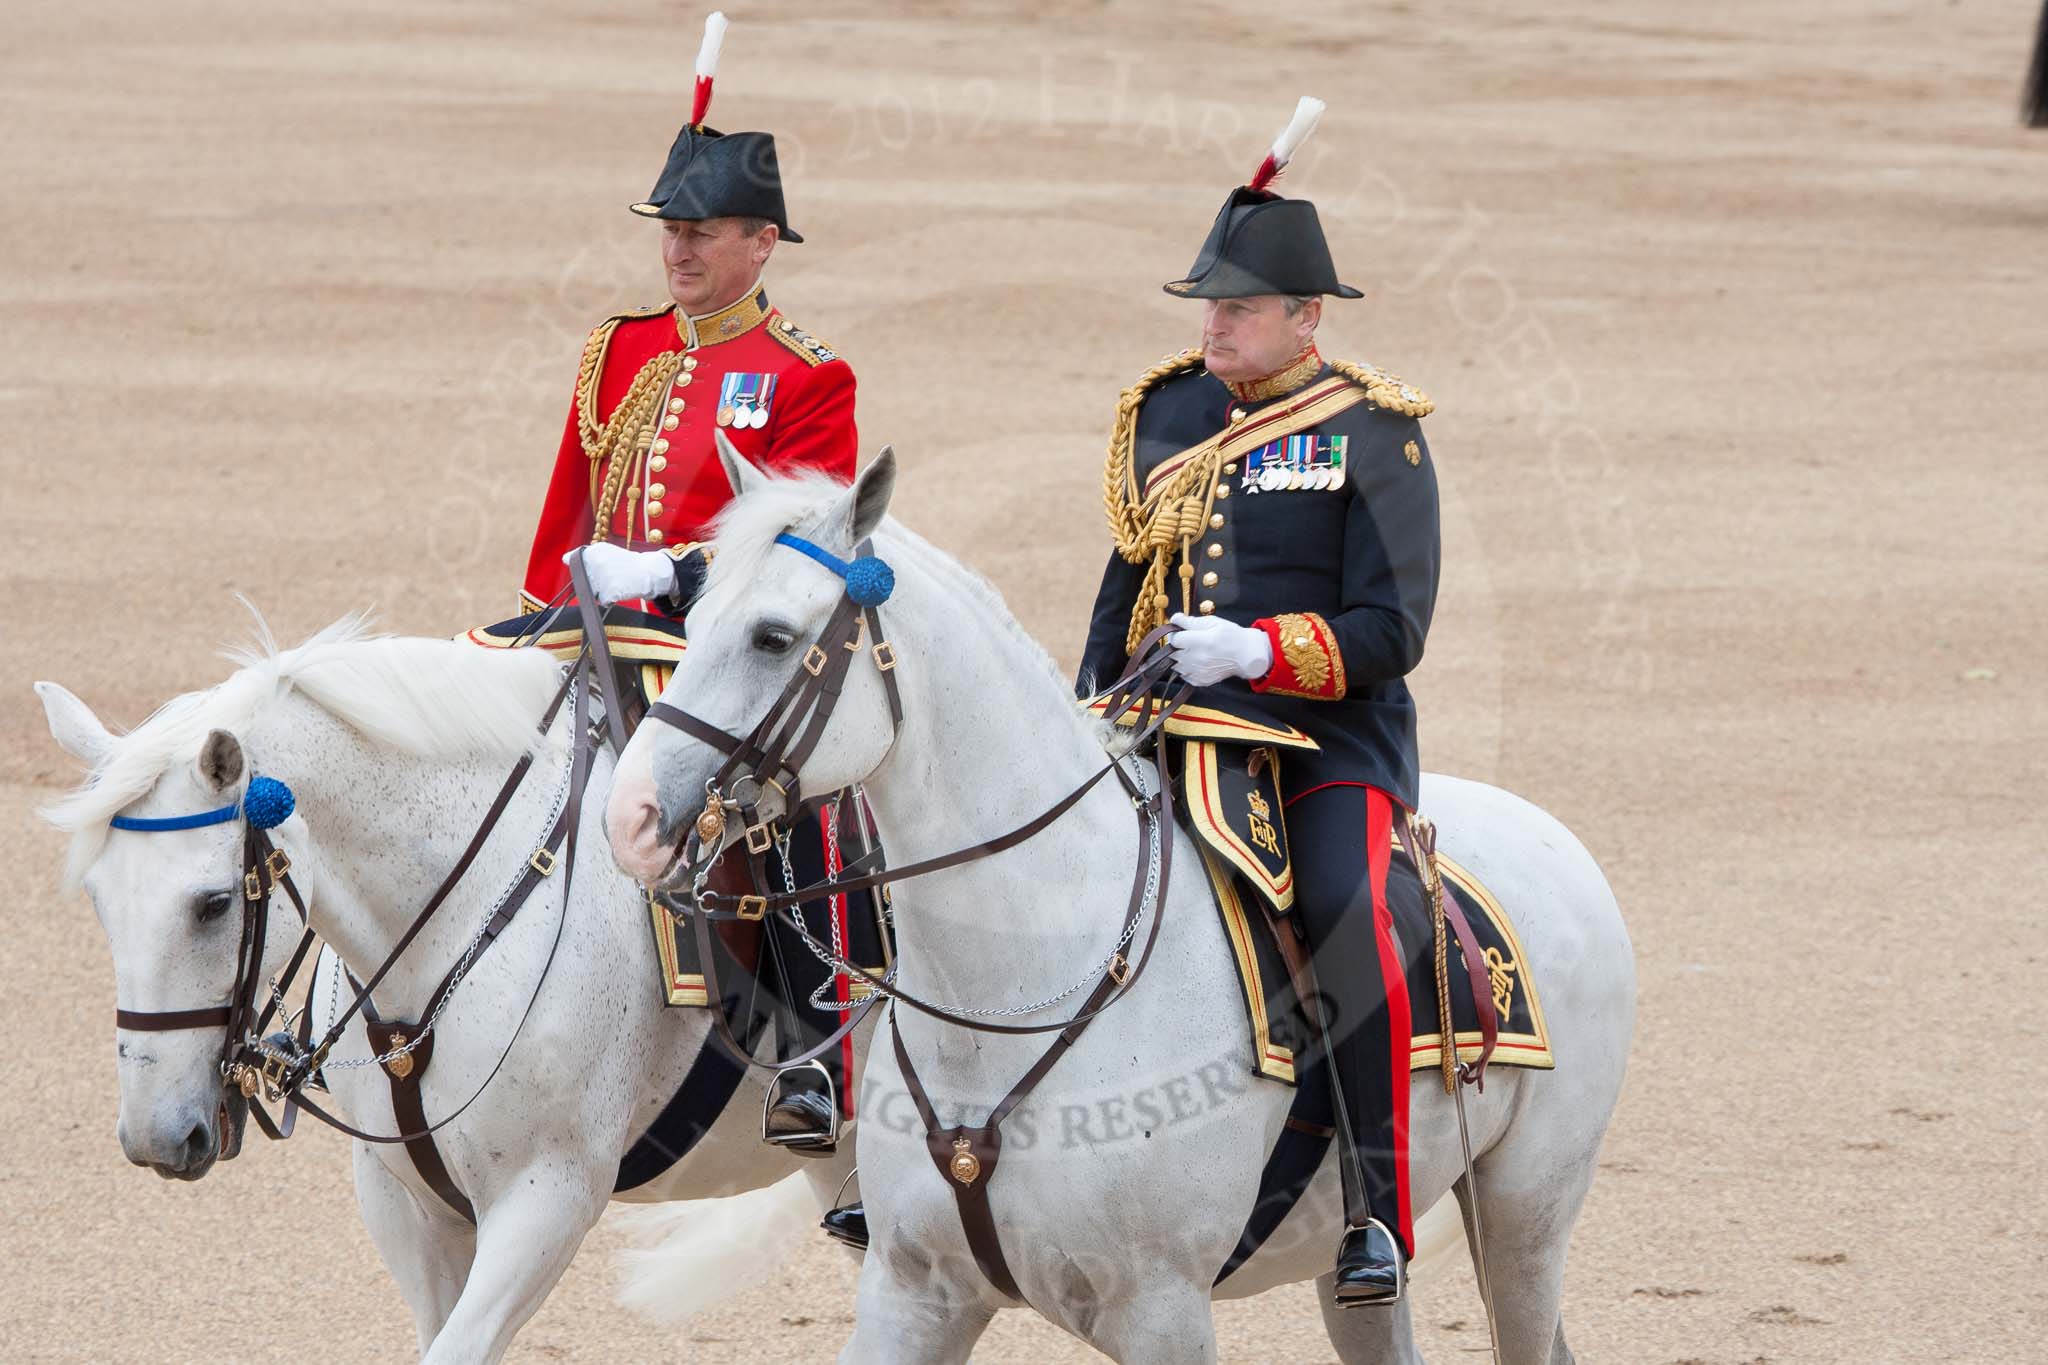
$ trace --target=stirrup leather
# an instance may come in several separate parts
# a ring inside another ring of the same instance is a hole
[[[764,1095],[761,1123],[763,1141],[769,1144],[799,1150],[828,1150],[836,1146],[840,1130],[840,1110],[835,1086],[830,1071],[820,1061],[812,1061],[778,1070]],[[774,1133],[770,1128],[770,1117],[775,1106],[784,1095],[783,1084],[786,1078],[803,1071],[815,1071],[822,1081],[829,1117],[825,1132]]]

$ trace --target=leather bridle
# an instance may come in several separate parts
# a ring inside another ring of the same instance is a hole
[[[792,911],[806,901],[866,891],[993,856],[1024,843],[1060,819],[1109,774],[1116,773],[1140,819],[1141,844],[1123,928],[1127,941],[1149,898],[1163,911],[1170,872],[1172,800],[1165,745],[1155,746],[1156,784],[1148,795],[1133,782],[1119,755],[1036,816],[1002,835],[899,868],[885,868],[878,847],[817,882],[778,891],[770,888],[766,859],[801,813],[836,800],[838,792],[804,802],[801,767],[815,750],[841,696],[855,657],[870,654],[885,684],[895,744],[904,718],[895,653],[884,634],[878,610],[894,583],[864,540],[849,563],[786,531],[776,541],[809,556],[847,580],[848,587],[780,694],[744,738],[664,701],[650,707],[647,715],[727,755],[705,786],[706,803],[687,831],[657,891],[674,914],[691,917],[711,1000],[721,1000],[710,930],[712,921],[759,921],[772,912]],[[893,971],[878,976],[817,943],[795,913],[789,921],[815,951],[874,992],[830,1037],[798,1057],[779,1059],[776,1067],[796,1065],[833,1047],[884,997],[943,1021],[981,1032],[1022,1035],[1070,1031],[1106,1010],[1136,985],[1157,941],[1164,913],[1156,912],[1135,964],[1117,953],[1103,984],[1111,987],[1073,1017],[1042,1024],[998,1024],[923,1000],[894,985]],[[1185,685],[1164,701],[1153,694],[1173,668],[1164,626],[1145,637],[1127,674],[1111,689],[1107,716],[1112,725],[1135,711],[1140,722],[1130,752],[1154,736],[1193,690]],[[753,890],[738,894],[707,889],[703,877],[715,860],[736,853],[743,855]],[[782,813],[767,821],[760,817],[761,794],[771,786],[783,796]],[[753,1063],[714,1004],[720,1036],[740,1059]],[[1152,896],[1146,894],[1156,838],[1159,874]],[[692,893],[681,905],[669,897],[687,882]],[[878,579],[887,584],[878,595],[869,585]]]
[[[875,613],[894,579],[863,544],[851,565],[786,531],[776,539],[839,572],[848,589],[777,700],[743,740],[664,702],[647,714],[728,755],[706,786],[706,802],[675,855],[693,881],[695,905],[681,908],[692,920],[716,1031],[737,1060],[760,1066],[734,1037],[722,1003],[711,924],[716,919],[762,920],[770,911],[789,911],[788,920],[812,950],[873,992],[824,1042],[796,1057],[777,1059],[776,1068],[798,1065],[836,1045],[884,998],[970,1031],[1011,1035],[1056,1035],[980,1126],[944,1127],[906,1047],[894,1007],[888,1015],[896,1066],[925,1130],[927,1150],[955,1198],[965,1238],[979,1268],[999,1293],[1022,1301],[987,1196],[1002,1149],[1001,1126],[1096,1019],[1131,991],[1149,962],[1164,922],[1173,838],[1172,785],[1165,742],[1153,744],[1156,785],[1147,795],[1124,767],[1124,757],[1154,738],[1193,690],[1184,682],[1163,702],[1155,694],[1173,672],[1165,625],[1144,637],[1126,674],[1110,689],[1105,718],[1114,726],[1135,713],[1136,733],[1125,755],[1118,755],[1032,819],[993,839],[895,869],[868,867],[776,893],[766,883],[765,860],[802,807],[801,769],[828,724],[866,629],[874,633],[871,649],[888,691],[895,740],[904,719],[893,656]],[[1044,1025],[996,1023],[922,1000],[894,985],[894,969],[880,977],[817,944],[796,908],[807,900],[869,890],[992,856],[1034,837],[1066,814],[1110,772],[1116,773],[1139,817],[1140,848],[1118,945],[1076,1014]],[[710,865],[732,840],[729,818],[736,813],[743,825],[732,850],[746,857],[754,890],[738,896],[705,887]],[[1134,965],[1123,955],[1149,899],[1153,905],[1150,928]],[[759,819],[759,793],[771,785],[784,795],[784,813],[771,822]],[[703,856],[686,858],[693,843]]]
[[[372,974],[358,986],[350,974],[354,997],[314,1044],[311,1037],[310,1003],[300,1011],[298,1032],[263,1036],[316,941],[303,897],[290,876],[290,857],[272,843],[268,830],[291,814],[290,792],[272,778],[252,777],[248,796],[232,807],[168,819],[116,818],[114,827],[148,832],[196,827],[239,818],[244,822],[243,920],[229,1002],[221,1006],[171,1011],[116,1010],[119,1029],[159,1032],[224,1027],[220,1072],[221,1160],[237,1155],[240,1140],[229,1121],[228,1095],[238,1092],[268,1138],[283,1139],[291,1134],[298,1108],[357,1140],[383,1145],[415,1143],[451,1123],[477,1101],[501,1070],[539,998],[560,947],[572,900],[581,809],[598,741],[588,709],[599,657],[609,661],[599,614],[579,554],[570,561],[570,582],[541,619],[551,619],[573,591],[582,617],[584,645],[538,723],[542,735],[551,728],[565,702],[571,702],[573,747],[569,790],[557,828],[566,830],[562,907],[554,938],[530,997],[499,1058],[471,1096],[446,1116],[413,1132],[385,1135],[361,1131],[305,1096],[343,1032],[467,874],[534,764],[531,752],[516,761],[461,855]],[[282,886],[306,928],[262,1008],[257,1007],[272,894]],[[610,697],[604,711],[619,749],[626,739],[617,699]],[[282,797],[265,803],[251,798],[266,780]],[[279,1121],[272,1120],[258,1099],[283,1104]],[[436,992],[437,997],[454,986],[453,972]]]

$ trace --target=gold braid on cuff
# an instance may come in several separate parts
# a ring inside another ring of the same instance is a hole
[[[1280,694],[1338,700],[1346,694],[1347,683],[1341,651],[1327,620],[1316,613],[1289,613],[1273,618],[1279,636],[1282,656],[1298,687],[1274,687],[1267,690]]]

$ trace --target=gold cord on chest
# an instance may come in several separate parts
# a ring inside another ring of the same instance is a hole
[[[598,390],[612,334],[617,325],[616,318],[596,328],[586,344],[579,371],[576,398],[578,429],[583,451],[590,462],[590,488],[594,517],[592,541],[605,539],[620,498],[630,477],[636,477],[664,410],[664,399],[681,368],[681,351],[663,351],[645,362],[606,421],[597,421]]]
[[[1182,612],[1193,610],[1194,544],[1209,530],[1226,451],[1219,440],[1207,441],[1161,485],[1143,489],[1135,467],[1135,434],[1138,412],[1148,394],[1162,381],[1201,364],[1201,351],[1191,349],[1168,357],[1145,372],[1120,398],[1112,429],[1103,482],[1104,507],[1117,553],[1129,562],[1148,566],[1134,603],[1126,638],[1127,653],[1167,618],[1172,601],[1166,582],[1176,548]],[[1417,419],[1434,410],[1427,396],[1373,366],[1317,358],[1364,391],[1363,398],[1371,407]]]

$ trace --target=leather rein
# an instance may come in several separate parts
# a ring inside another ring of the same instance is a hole
[[[1159,936],[1170,873],[1172,799],[1165,746],[1155,746],[1156,787],[1148,796],[1133,782],[1119,755],[1031,819],[993,838],[897,868],[881,867],[877,848],[817,882],[780,891],[769,888],[765,859],[798,816],[837,797],[802,799],[801,767],[814,751],[841,697],[854,658],[870,654],[884,682],[892,723],[892,748],[904,717],[895,653],[883,631],[877,599],[859,592],[858,569],[874,561],[871,542],[863,541],[849,565],[786,532],[779,539],[847,578],[849,586],[780,695],[743,739],[666,701],[654,704],[646,714],[727,755],[705,786],[706,803],[679,845],[669,872],[653,892],[675,913],[692,917],[708,993],[714,1002],[722,999],[710,931],[712,921],[759,921],[772,912],[792,911],[806,901],[871,890],[993,856],[1032,839],[1062,817],[1106,777],[1115,772],[1139,817],[1140,848],[1120,942],[1128,942],[1148,898],[1159,907],[1134,965],[1117,951],[1094,997],[1073,1017],[1044,1024],[1002,1024],[979,1019],[917,997],[894,984],[894,970],[878,976],[817,943],[798,913],[786,917],[811,948],[873,992],[827,1039],[776,1067],[797,1065],[833,1048],[885,996],[944,1022],[980,1032],[1025,1035],[1074,1031],[1122,999],[1143,972]],[[1153,695],[1173,667],[1164,626],[1145,637],[1124,677],[1111,689],[1107,717],[1113,724],[1134,711],[1140,723],[1129,752],[1153,737],[1193,690],[1184,685],[1168,699]],[[742,849],[754,891],[744,894],[713,891],[702,884],[713,862]],[[760,1066],[736,1040],[722,1007],[711,1009],[721,1038],[740,1060]],[[783,798],[783,813],[770,820],[760,818],[761,795],[772,786]],[[663,894],[692,879],[692,893],[680,908]],[[1155,894],[1146,896],[1156,839],[1159,873]]]
[[[952,1025],[984,1033],[1057,1035],[980,1126],[943,1127],[905,1045],[894,1007],[889,1015],[894,1060],[925,1129],[926,1149],[954,1196],[963,1231],[976,1264],[997,1291],[1018,1302],[1025,1298],[1008,1263],[989,1201],[990,1182],[1000,1157],[1004,1119],[1040,1084],[1091,1023],[1136,987],[1158,942],[1168,896],[1173,828],[1172,784],[1166,743],[1154,744],[1155,790],[1146,795],[1123,765],[1126,757],[1152,739],[1193,691],[1185,682],[1163,702],[1154,694],[1173,671],[1165,625],[1147,633],[1125,675],[1111,688],[1105,716],[1114,727],[1131,714],[1137,726],[1132,744],[1035,817],[994,838],[895,869],[875,867],[774,893],[766,885],[765,854],[787,836],[782,821],[802,810],[801,769],[829,721],[866,630],[874,633],[872,653],[886,683],[895,743],[904,720],[894,660],[875,611],[885,596],[861,591],[875,578],[893,586],[889,571],[861,574],[862,565],[878,565],[865,541],[849,565],[786,532],[777,538],[839,572],[849,587],[780,696],[743,740],[664,702],[647,714],[724,753],[727,759],[705,785],[706,804],[678,849],[669,880],[694,843],[702,855],[682,868],[693,880],[695,934],[717,1031],[739,1060],[760,1066],[734,1039],[722,1005],[710,924],[713,919],[761,920],[769,911],[782,911],[815,953],[820,949],[796,908],[804,901],[864,890],[962,865],[1014,848],[1048,828],[1114,771],[1139,817],[1140,847],[1117,947],[1075,1015],[1047,1024],[996,1024],[918,998],[894,985],[894,971],[878,977],[837,954],[821,954],[874,992],[822,1045],[776,1066],[797,1065],[837,1044],[884,997]],[[709,868],[730,846],[745,853],[754,891],[740,896],[706,890]],[[1149,899],[1154,903],[1151,925],[1134,965],[1123,955]],[[784,796],[784,817],[763,822],[758,808],[761,791],[770,785]],[[735,814],[744,826],[735,844],[728,820]]]
[[[523,754],[506,777],[465,849],[366,982],[347,976],[355,995],[315,1044],[311,1038],[311,1000],[300,1009],[298,1031],[264,1035],[316,941],[304,899],[291,877],[289,856],[273,844],[266,829],[244,815],[243,921],[229,1001],[221,1006],[173,1011],[116,1010],[118,1029],[152,1032],[224,1027],[220,1072],[221,1159],[231,1159],[239,1150],[239,1137],[228,1122],[228,1094],[239,1093],[267,1138],[289,1138],[299,1108],[356,1140],[383,1145],[414,1144],[453,1122],[479,1099],[503,1067],[534,1008],[558,953],[572,900],[581,810],[598,741],[588,711],[598,658],[606,657],[602,624],[580,555],[570,562],[570,583],[538,620],[550,620],[573,591],[582,618],[584,645],[538,723],[544,736],[568,701],[573,718],[570,784],[562,813],[530,860],[528,871],[486,928],[476,951],[494,939],[528,892],[554,868],[554,847],[567,838],[562,904],[554,939],[528,1001],[499,1058],[471,1096],[446,1116],[412,1131],[389,1135],[367,1133],[328,1112],[304,1093],[326,1064],[335,1043],[358,1012],[373,1012],[372,995],[465,877],[533,766],[533,754]],[[305,929],[262,1009],[257,1009],[272,894],[282,886]],[[436,1006],[451,992],[473,957],[453,967],[432,995]],[[609,698],[604,712],[620,749],[625,732],[617,699]],[[193,816],[173,821],[132,821],[130,829],[190,827]],[[259,1100],[283,1103],[280,1119],[273,1121]]]

